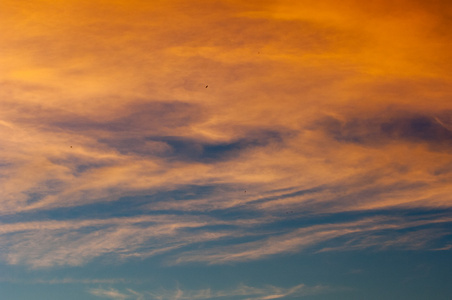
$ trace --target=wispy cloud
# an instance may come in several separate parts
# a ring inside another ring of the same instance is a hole
[[[90,289],[89,292],[90,293],[93,295],[104,298],[108,298],[116,300],[122,300],[130,298],[130,295],[129,295],[122,293],[115,289],[111,288],[107,290],[106,289],[98,288],[96,289]]]
[[[127,289],[122,292],[112,289],[94,289],[88,290],[91,294],[102,297],[110,297],[114,299],[124,299],[129,298],[138,300],[145,299],[165,300],[188,299],[198,300],[205,299],[232,299],[255,300],[280,299],[300,297],[325,293],[340,290],[340,289],[321,285],[313,286],[309,286],[304,284],[300,284],[292,287],[286,288],[269,285],[262,287],[253,287],[242,284],[235,288],[226,290],[215,290],[211,289],[191,290],[182,289],[178,288],[174,290],[169,290],[161,289],[158,291],[142,291],[138,292],[131,289]]]
[[[400,249],[431,250],[439,248],[442,239],[451,234],[446,228],[452,221],[449,217],[432,216],[416,217],[369,217],[347,222],[335,222],[327,224],[313,225],[308,224],[293,228],[278,228],[280,222],[288,221],[285,217],[267,219],[233,220],[228,221],[210,217],[186,216],[164,216],[160,215],[100,220],[35,222],[3,225],[3,233],[0,241],[3,249],[2,258],[10,264],[24,264],[36,268],[70,265],[75,266],[85,264],[94,258],[113,256],[123,261],[134,257],[143,258],[163,254],[168,265],[191,262],[201,262],[211,264],[218,264],[263,259],[273,255],[306,251],[312,252],[353,250],[371,248],[382,250],[391,248]],[[191,249],[193,245],[198,245],[196,250]]]
[[[209,222],[209,218],[202,220],[197,217],[189,218],[167,217],[160,216],[156,217],[120,218],[110,220],[92,220],[77,222],[63,222],[53,221],[40,223],[36,222],[16,224],[16,226],[6,225],[6,231],[10,234],[2,236],[1,245],[10,251],[3,252],[3,258],[11,264],[25,263],[35,267],[49,267],[55,265],[80,265],[95,257],[108,254],[113,254],[122,257],[139,256],[144,257],[166,252],[186,245],[220,239],[225,237],[245,235],[244,231],[220,230],[212,230],[205,226],[228,225],[227,222]]]
[[[409,221],[401,219],[381,218],[369,218],[354,222],[316,225],[297,229],[285,234],[277,235],[251,242],[240,243],[220,248],[186,252],[173,259],[175,263],[200,262],[215,264],[262,259],[274,255],[286,253],[294,253],[309,249],[309,251],[320,252],[336,250],[347,251],[370,248],[381,250],[391,248],[395,249],[434,250],[435,243],[443,237],[450,235],[449,230],[425,229],[418,230],[420,226],[438,223],[448,224],[452,222],[450,218],[430,220],[419,220]],[[404,231],[406,229],[418,229],[414,232]],[[328,242],[333,242],[334,247],[329,246]]]
[[[111,254],[122,260],[162,255],[171,263],[200,262],[213,264],[261,259],[284,253],[376,248],[448,249],[448,245],[436,245],[450,233],[449,219],[430,212],[434,209],[449,212],[452,207],[452,102],[450,4],[446,1],[378,1],[370,3],[355,0],[337,1],[189,1],[135,1],[127,6],[118,1],[63,1],[57,2],[3,0],[0,25],[5,31],[0,42],[0,218],[0,258],[10,264],[23,264],[33,267],[78,266]],[[425,220],[404,215],[392,218],[399,211],[417,210],[428,215]],[[354,220],[340,221],[340,213],[356,214]],[[286,291],[255,297],[276,297]],[[115,297],[135,297],[126,292]],[[102,294],[111,298],[117,290]]]
[[[234,2],[189,6],[174,0],[157,6],[137,2],[127,8],[113,2],[101,12],[95,2],[70,13],[63,7],[40,5],[31,12],[27,6],[11,4],[8,0],[2,25],[14,29],[4,38],[2,57],[1,93],[0,138],[5,147],[1,148],[2,203],[0,213],[7,214],[115,200],[126,195],[140,195],[190,184],[225,184],[260,187],[257,193],[294,186],[314,187],[355,176],[366,176],[378,167],[400,173],[395,177],[414,180],[420,171],[424,178],[437,169],[452,162],[449,154],[435,153],[440,149],[445,152],[450,141],[450,104],[447,100],[451,94],[449,70],[444,62],[451,56],[443,40],[451,35],[440,27],[449,20],[436,5],[416,3],[407,11],[386,1],[375,3],[371,14],[358,1],[348,1],[349,6],[326,1],[330,5],[296,4],[291,1],[241,4]],[[33,30],[12,15],[16,13],[54,21],[61,30],[47,31],[45,25],[38,22]],[[449,191],[439,183],[451,177],[443,172],[441,178],[425,179],[441,193]],[[388,4],[399,13],[398,18],[384,17]],[[162,21],[173,18],[179,19],[178,27]],[[415,145],[428,145],[427,149],[411,148]],[[451,205],[442,196],[439,204]],[[401,113],[387,116],[395,108]],[[97,24],[96,31],[91,30],[91,23]],[[191,15],[203,15],[199,21]],[[404,164],[406,173],[400,174]]]

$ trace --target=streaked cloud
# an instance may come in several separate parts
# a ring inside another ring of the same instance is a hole
[[[115,259],[119,264],[158,256],[162,269],[195,265],[231,265],[303,253],[317,254],[347,251],[451,251],[452,167],[452,57],[450,52],[452,9],[451,1],[389,0],[366,2],[354,0],[203,1],[197,1],[37,0],[24,1],[1,0],[0,8],[0,46],[0,260],[8,266],[37,271],[86,266]],[[146,291],[112,287],[120,282],[99,279],[83,280],[69,278],[34,281],[52,284],[78,283],[106,285],[87,290],[93,296],[114,299],[205,299],[217,298],[264,299],[297,298],[329,289],[322,286],[264,287],[241,286],[229,290],[197,289]]]
[[[123,300],[131,297],[129,296],[131,295],[124,294],[115,289],[112,288],[107,290],[98,288],[100,289],[91,289],[89,292],[93,295],[104,298],[108,298],[118,300]]]
[[[289,216],[269,219],[254,219],[224,220],[212,218],[173,216],[168,216],[121,218],[102,220],[34,222],[2,225],[2,257],[10,264],[25,264],[35,268],[44,268],[68,265],[77,266],[85,264],[96,257],[107,258],[112,256],[123,261],[132,258],[144,258],[157,255],[165,255],[167,263],[174,264],[197,262],[216,264],[264,259],[272,256],[303,251],[313,252],[355,250],[370,248],[381,250],[394,249],[434,250],[445,246],[443,239],[451,234],[446,228],[452,221],[451,217],[434,215],[419,217],[380,217],[364,218],[354,221],[315,225],[299,225],[294,228],[281,228],[279,224],[291,219],[294,223],[299,216]],[[196,250],[192,250],[192,245],[197,245]]]
[[[258,300],[291,298],[326,293],[330,292],[334,290],[339,290],[326,286],[319,285],[317,286],[309,286],[302,284],[287,288],[278,287],[269,285],[264,287],[253,287],[242,284],[235,288],[228,290],[215,290],[211,289],[195,290],[187,290],[178,288],[174,290],[159,289],[161,291],[153,292],[148,291],[144,292],[138,292],[131,289],[120,292],[114,289],[103,289],[101,288],[88,290],[92,294],[101,297],[110,297],[114,299],[124,299],[128,298],[135,299],[157,299],[161,300],[172,299],[221,299],[225,298],[230,299],[237,299]]]
[[[176,260],[177,263],[196,262],[205,262],[211,264],[221,264],[231,262],[245,261],[261,259],[274,255],[288,253],[295,253],[305,250],[322,252],[336,250],[353,250],[371,248],[382,250],[390,248],[396,249],[433,250],[435,243],[443,237],[450,235],[448,230],[431,228],[423,229],[417,228],[433,223],[441,223],[448,224],[452,221],[450,218],[433,220],[421,220],[406,222],[399,219],[371,218],[358,221],[335,224],[324,224],[301,228],[279,235],[274,235],[266,239],[227,246],[223,248],[189,252],[180,254]],[[409,232],[415,228],[415,232]],[[331,247],[329,243],[336,246]]]
[[[188,245],[231,236],[246,236],[246,222],[221,222],[202,220],[197,217],[187,218],[174,216],[158,217],[119,218],[107,220],[66,221],[60,222],[56,221],[24,223],[4,226],[3,231],[2,246],[5,250],[2,254],[3,258],[10,264],[16,264],[25,263],[35,268],[59,265],[81,265],[96,257],[106,255],[113,255],[124,258],[136,256],[143,257],[159,254]],[[207,228],[216,225],[231,225],[230,229],[223,229]],[[235,230],[231,229],[237,225],[243,227]]]

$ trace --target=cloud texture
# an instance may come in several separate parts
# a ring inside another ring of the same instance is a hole
[[[450,249],[452,197],[452,101],[450,34],[452,7],[448,1],[380,1],[365,3],[358,1],[222,1],[56,1],[36,0],[21,2],[6,0],[0,4],[1,28],[0,49],[0,258],[8,264],[23,264],[33,268],[87,264],[95,258],[113,256],[122,260],[165,254],[165,264],[200,262],[213,264],[261,259],[284,253],[387,248],[435,250]],[[90,293],[121,300],[132,296],[114,290],[94,290]]]

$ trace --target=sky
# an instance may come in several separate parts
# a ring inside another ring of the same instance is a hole
[[[447,0],[374,0],[370,1],[296,0],[165,0],[4,0],[0,1],[0,127],[0,298],[11,300],[57,300],[61,299],[118,300],[230,299],[235,300],[300,299],[314,300],[449,299],[452,292],[452,31],[452,3]]]

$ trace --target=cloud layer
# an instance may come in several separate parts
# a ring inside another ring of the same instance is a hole
[[[370,4],[352,0],[339,3],[332,1],[216,1],[151,1],[67,1],[34,0],[23,3],[7,0],[1,3],[0,24],[5,28],[0,43],[0,235],[1,259],[8,264],[24,264],[34,268],[86,264],[95,258],[110,256],[126,259],[164,254],[167,263],[201,262],[210,264],[261,259],[284,253],[394,247],[402,249],[448,249],[450,243],[452,112],[450,25],[452,6],[446,1],[380,1]],[[354,215],[351,220],[334,219],[347,214]],[[412,211],[420,212],[417,218],[410,215]]]
[[[274,286],[256,287],[247,286],[243,284],[233,289],[227,290],[221,290],[215,291],[210,289],[196,290],[183,290],[179,288],[175,290],[161,290],[157,292],[137,292],[131,289],[121,292],[112,288],[108,289],[98,288],[89,289],[89,293],[99,297],[114,299],[134,299],[138,300],[149,299],[157,299],[161,300],[172,299],[231,299],[261,300],[274,299],[279,299],[301,297],[308,295],[312,295],[330,292],[335,289],[325,286],[308,286],[301,284],[288,288],[283,288]]]

